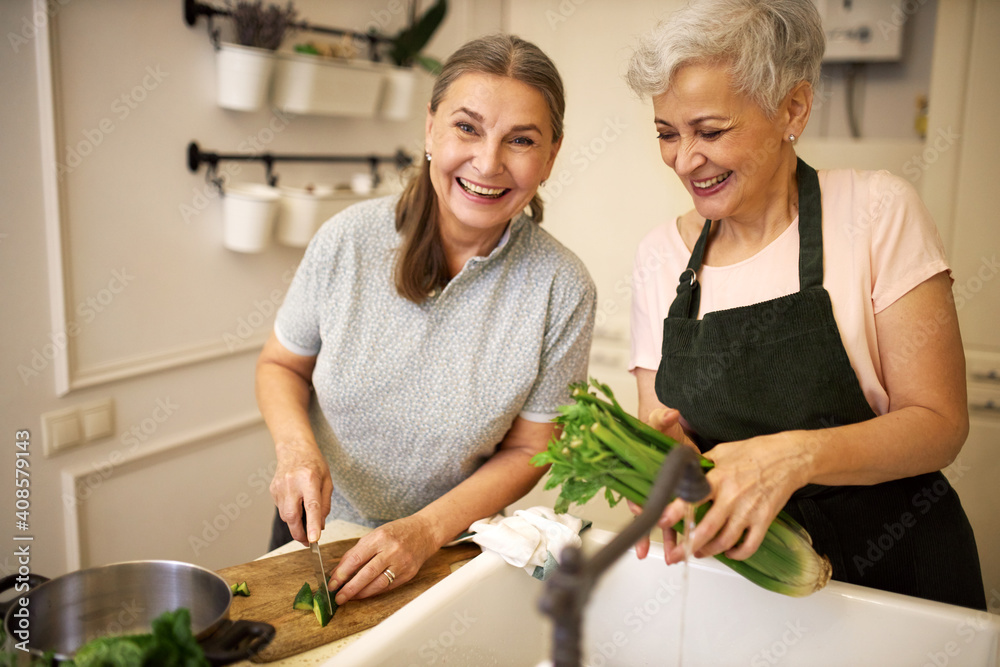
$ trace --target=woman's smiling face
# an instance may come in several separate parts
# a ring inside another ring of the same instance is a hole
[[[727,69],[722,66],[691,64],[678,70],[668,91],[652,98],[662,160],[675,171],[691,195],[700,217],[714,220],[757,216],[768,207],[784,177],[781,168],[788,156],[784,154],[783,139],[784,126],[779,114],[772,120],[747,96],[734,90]]]
[[[430,177],[437,196],[442,229],[469,228],[485,231],[504,225],[528,205],[542,180],[548,178],[560,144],[553,142],[549,108],[541,92],[533,87],[514,79],[479,73],[466,73],[452,82],[435,112],[427,114],[425,144],[431,156]]]

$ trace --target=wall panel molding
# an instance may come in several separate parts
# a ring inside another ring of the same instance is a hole
[[[46,27],[37,31],[35,42],[42,176],[44,218],[51,329],[55,351],[52,361],[55,372],[55,388],[58,396],[63,396],[71,390],[70,359],[73,342],[67,332],[66,279],[65,260],[68,256],[64,244],[62,207],[63,203],[57,167],[57,148],[59,144],[56,89],[58,55],[53,37],[55,16],[49,13],[47,0],[33,0],[34,16],[48,16]]]
[[[73,298],[71,241],[68,224],[70,212],[64,187],[59,174],[58,151],[63,145],[60,94],[59,48],[57,34],[58,13],[51,10],[48,0],[33,0],[34,16],[47,16],[46,25],[37,31],[35,46],[45,235],[49,304],[50,333],[45,347],[52,350],[51,365],[54,370],[55,392],[58,397],[67,396],[72,391],[238,354],[259,351],[270,332],[257,332],[236,348],[229,344],[221,336],[84,367],[79,366],[75,352],[79,327],[72,319]]]
[[[65,467],[61,474],[61,494],[64,521],[66,549],[66,563],[68,571],[75,571],[87,565],[83,561],[85,535],[81,529],[81,512],[91,494],[98,491],[103,482],[113,476],[132,474],[145,471],[167,456],[185,456],[195,447],[205,447],[249,431],[266,427],[263,419],[257,411],[241,415],[171,437],[145,443],[138,452],[124,452],[120,449],[112,451],[100,464],[88,463]]]

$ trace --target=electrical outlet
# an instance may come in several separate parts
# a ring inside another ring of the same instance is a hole
[[[69,408],[46,413],[41,416],[43,435],[43,452],[46,457],[51,456],[60,451],[77,446],[82,443],[82,435],[78,412],[76,408]]]
[[[88,442],[112,436],[114,432],[114,408],[112,399],[108,398],[83,405],[78,407],[82,429],[83,441]]]
[[[43,429],[43,454],[48,457],[79,445],[112,436],[114,432],[114,399],[108,398],[46,413],[41,416]]]

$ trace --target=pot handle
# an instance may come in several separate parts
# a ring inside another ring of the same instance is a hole
[[[213,666],[225,665],[242,660],[248,659],[258,653],[270,643],[275,634],[275,628],[268,623],[243,620],[238,620],[234,622],[226,621],[211,635],[200,643],[206,657]]]
[[[30,590],[48,581],[49,578],[33,573],[29,573],[26,575],[9,575],[0,581],[0,594],[9,590],[14,589],[17,584],[26,581]],[[15,596],[9,600],[0,603],[0,619],[4,618],[8,610],[20,596]]]

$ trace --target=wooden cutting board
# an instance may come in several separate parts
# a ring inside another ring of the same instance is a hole
[[[477,544],[465,543],[441,549],[428,560],[413,579],[390,592],[362,600],[353,600],[340,607],[325,629],[320,626],[313,613],[292,609],[294,597],[305,581],[316,587],[311,551],[307,548],[286,554],[223,569],[217,572],[230,584],[246,581],[251,594],[247,597],[234,597],[230,610],[230,619],[268,622],[276,628],[275,636],[269,645],[252,658],[252,662],[270,662],[288,657],[373,627],[451,572],[453,563],[472,558],[481,552]],[[323,544],[320,548],[327,573],[333,570],[343,554],[357,542],[357,538]]]

